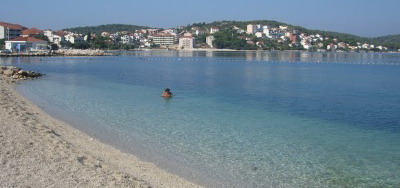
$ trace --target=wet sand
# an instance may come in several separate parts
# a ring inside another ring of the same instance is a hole
[[[0,78],[0,187],[200,187],[176,175],[167,172],[151,163],[144,162],[133,156],[122,152],[87,135],[75,129],[71,126],[50,116],[19,94],[14,88],[13,84],[4,78]]]

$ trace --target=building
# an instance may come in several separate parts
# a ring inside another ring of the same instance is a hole
[[[213,41],[215,40],[214,36],[210,36],[206,37],[206,42],[209,46],[213,48]]]
[[[164,46],[168,45],[172,45],[175,44],[176,40],[176,36],[168,33],[161,33],[154,35],[149,38],[152,38],[154,44],[160,45],[164,45]]]
[[[78,35],[74,34],[70,33],[72,34],[65,35],[65,41],[69,42],[73,44],[75,44],[77,42],[84,42],[84,38]]]
[[[195,42],[194,37],[190,36],[181,36],[183,37],[179,38],[179,45],[178,47],[182,49],[192,49],[194,48]]]
[[[121,43],[126,44],[132,44],[134,41],[133,36],[125,35],[123,36],[121,36]]]
[[[22,33],[23,30],[27,29],[29,29],[25,27],[17,24],[15,24],[4,22],[0,22],[0,39],[5,39],[9,40],[20,37]]]
[[[255,25],[250,24],[248,25],[247,26],[247,32],[245,33],[249,34],[253,34],[256,33],[257,29],[257,26]]]
[[[211,27],[210,32],[212,34],[213,34],[220,31],[221,30],[217,27]]]
[[[21,37],[6,41],[5,44],[6,49],[7,49],[13,52],[21,52],[34,51],[47,50],[47,41],[46,41],[31,37]]]
[[[53,34],[51,38],[49,38],[50,42],[54,43],[55,44],[60,47],[62,42],[66,41],[65,40],[64,36],[54,35]]]
[[[197,29],[199,30],[195,30],[195,33],[197,36],[206,34],[206,31],[201,29]]]
[[[256,32],[255,34],[257,38],[264,38],[265,36],[266,35],[262,32]]]
[[[36,28],[30,28],[32,29],[27,29],[22,31],[22,37],[33,37],[35,36],[43,33],[43,31]]]

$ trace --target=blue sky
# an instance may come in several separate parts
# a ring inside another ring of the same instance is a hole
[[[42,29],[60,29],[79,26],[93,26],[103,24],[117,23],[141,25],[166,28],[198,22],[208,22],[224,20],[236,20],[240,21],[266,19],[279,21],[312,29],[316,29],[341,32],[371,37],[393,34],[400,34],[400,10],[400,0],[302,0],[287,0],[283,1],[273,0],[203,0],[199,1],[185,0],[171,0],[167,1],[155,0],[146,1],[124,0],[79,0],[60,1],[44,0],[20,0],[18,1],[6,1],[1,3],[0,21],[5,21]]]

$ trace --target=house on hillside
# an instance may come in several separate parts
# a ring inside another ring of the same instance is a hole
[[[213,34],[220,31],[220,28],[216,27],[211,27],[210,32],[212,34]]]
[[[43,31],[36,28],[30,28],[32,29],[27,29],[22,31],[22,37],[33,37],[43,33]]]
[[[38,51],[47,50],[48,45],[46,41],[31,37],[19,37],[5,42],[5,48],[13,52],[21,52]]]

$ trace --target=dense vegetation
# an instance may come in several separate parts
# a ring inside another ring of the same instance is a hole
[[[91,33],[102,34],[100,33],[105,32],[114,33],[124,31],[132,31],[143,29],[148,29],[151,27],[133,25],[121,24],[105,24],[107,25],[91,26],[82,27],[68,28],[62,30],[67,31],[71,31],[71,32],[84,34],[91,32]]]
[[[6,39],[0,39],[0,49],[4,49]]]
[[[390,49],[400,49],[400,34],[396,35],[391,35],[379,37],[374,38],[370,39],[375,43],[383,45],[389,48]]]
[[[90,39],[84,42],[77,42],[73,44],[68,42],[65,42],[61,44],[66,47],[71,47],[77,49],[104,49],[113,50],[122,49],[126,50],[138,48],[139,44],[139,41],[136,41],[132,44],[123,44],[118,41],[117,42],[113,42],[108,39],[109,38],[99,36],[93,39]]]
[[[221,30],[221,31],[214,34],[215,39],[213,43],[216,48],[221,49],[227,49],[246,50],[253,50],[257,48],[253,45],[248,44],[246,40],[239,38],[239,34],[238,33],[234,31],[229,29],[224,29],[226,30]]]

